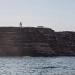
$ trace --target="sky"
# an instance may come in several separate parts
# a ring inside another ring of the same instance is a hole
[[[9,26],[14,27],[12,26],[19,27],[19,22],[21,21],[24,27],[30,27],[30,26],[34,27],[38,26],[42,26],[46,27],[51,28],[54,30],[59,31],[75,31],[75,0],[0,0],[0,27],[4,26],[8,27]]]

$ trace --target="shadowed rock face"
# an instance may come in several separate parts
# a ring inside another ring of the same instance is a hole
[[[55,32],[54,30],[47,28],[41,28],[27,27],[29,28],[25,27],[24,28],[14,27],[0,27],[0,56],[68,56],[66,55],[70,56],[75,55],[75,32]]]

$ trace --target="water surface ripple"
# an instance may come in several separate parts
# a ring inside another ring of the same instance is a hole
[[[75,57],[0,57],[0,75],[75,75]]]

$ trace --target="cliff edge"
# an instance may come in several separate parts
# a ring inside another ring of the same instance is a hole
[[[0,27],[0,56],[75,56],[75,32],[66,31],[62,32],[56,32],[53,30],[49,28],[45,28],[25,27],[21,28],[19,27]]]

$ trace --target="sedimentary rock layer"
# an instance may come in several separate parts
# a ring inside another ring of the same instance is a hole
[[[66,55],[70,56],[75,55],[75,32],[71,32],[67,31],[63,32],[56,32],[53,30],[49,28],[42,28],[26,27],[22,28],[16,27],[0,27],[0,56],[68,56]]]

